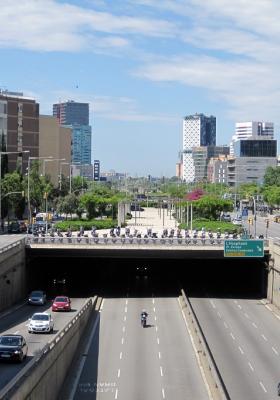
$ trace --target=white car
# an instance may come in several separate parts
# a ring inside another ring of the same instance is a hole
[[[50,313],[45,312],[43,313],[37,313],[33,314],[31,318],[29,319],[28,330],[29,333],[34,333],[38,332],[45,333],[43,332],[49,333],[53,332],[54,326],[54,322],[52,317]]]

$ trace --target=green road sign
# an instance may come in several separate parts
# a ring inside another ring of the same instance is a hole
[[[264,244],[263,240],[224,240],[224,257],[264,257]]]

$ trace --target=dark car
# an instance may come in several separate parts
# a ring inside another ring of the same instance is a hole
[[[28,299],[28,304],[35,305],[42,305],[46,304],[47,298],[46,299],[46,294],[44,291],[40,290],[35,290],[31,292]]]
[[[0,360],[6,360],[22,362],[27,355],[28,349],[27,343],[22,335],[11,334],[8,334],[0,336]]]
[[[131,204],[131,211],[144,211],[144,207],[143,209],[139,204],[134,205],[136,204]]]
[[[71,301],[69,297],[67,296],[57,296],[53,301],[52,307],[52,311],[71,311]]]
[[[8,233],[23,233],[27,231],[27,226],[25,222],[23,221],[12,221],[8,226]]]

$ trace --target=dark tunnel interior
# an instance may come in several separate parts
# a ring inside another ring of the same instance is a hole
[[[48,257],[37,255],[30,256],[27,264],[28,278],[28,290],[41,289],[46,290],[48,297],[51,298],[57,295],[66,294],[73,297],[84,297],[96,295],[107,297],[124,297],[128,296],[139,297],[159,296],[163,297],[178,296],[180,288],[184,288],[188,296],[201,297],[218,297],[257,298],[266,297],[267,275],[264,259],[174,259],[128,258],[60,257]]]

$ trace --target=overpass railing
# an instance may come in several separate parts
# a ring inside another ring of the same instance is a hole
[[[121,246],[140,245],[144,246],[148,245],[161,246],[174,246],[178,247],[195,246],[206,246],[224,247],[224,239],[206,238],[205,239],[199,238],[187,238],[189,239],[175,237],[171,238],[139,238],[135,237],[131,238],[127,237],[70,237],[72,238],[64,237],[36,237],[31,235],[26,238],[26,244],[29,245],[35,244],[50,245],[63,245],[80,246],[78,245],[97,246],[101,245],[104,246],[112,245],[117,247]],[[269,246],[269,241],[264,238],[264,247]],[[233,240],[241,240],[239,239],[230,239]]]

